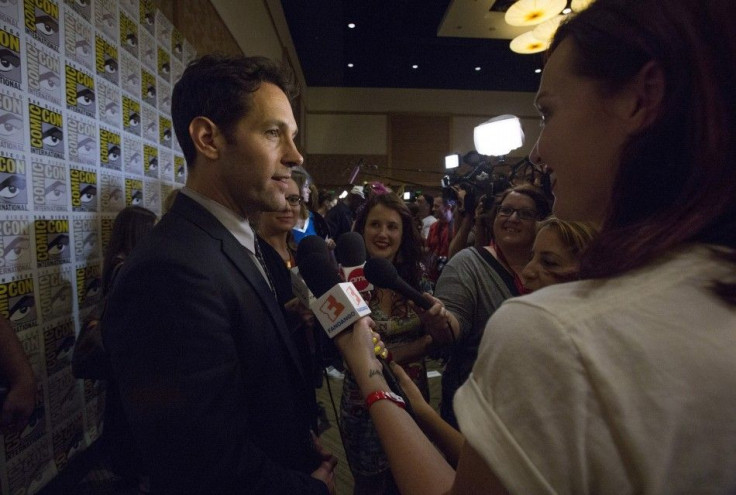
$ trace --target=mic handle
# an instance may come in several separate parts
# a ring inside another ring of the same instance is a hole
[[[382,365],[384,378],[392,392],[396,393],[404,399],[405,403],[405,409],[411,417],[416,419],[416,417],[408,397],[399,383],[398,380],[392,370],[388,361],[379,356],[378,358]]]
[[[418,306],[425,310],[429,310],[432,306],[432,303],[423,297],[422,294],[412,287],[400,277],[397,276],[394,282],[390,288],[401,294],[408,299],[414,302]]]

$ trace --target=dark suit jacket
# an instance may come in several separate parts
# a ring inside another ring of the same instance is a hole
[[[103,322],[104,341],[120,388],[122,403],[156,489],[164,493],[248,493],[328,493],[325,484],[308,476],[320,463],[312,445],[309,431],[315,409],[313,391],[300,360],[300,353],[286,325],[282,311],[261,274],[247,252],[216,218],[187,196],[180,194],[171,210],[136,248],[126,261],[110,294]]]

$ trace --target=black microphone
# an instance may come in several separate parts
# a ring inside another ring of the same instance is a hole
[[[390,289],[401,294],[406,298],[412,301],[418,306],[428,311],[432,307],[433,303],[424,298],[421,293],[412,287],[400,277],[394,265],[386,259],[382,258],[371,258],[365,263],[364,271],[366,278],[377,287]]]
[[[302,264],[303,259],[309,254],[314,252],[328,254],[328,248],[326,242],[320,237],[316,235],[310,235],[305,237],[299,242],[295,256],[295,259],[297,266]]]
[[[310,253],[304,258],[302,275],[306,284],[319,301],[324,294],[333,293],[339,298],[343,290],[340,286],[341,281],[339,276],[332,270],[329,255],[322,253]],[[401,396],[405,400],[407,412],[414,418],[414,413],[408,398],[386,360],[379,356],[378,358],[382,365],[384,377],[391,390]],[[358,318],[354,317],[341,323],[338,319],[334,331],[328,331],[328,326],[323,325],[327,331],[327,335],[331,338],[350,327]],[[312,309],[319,319],[321,316],[316,314],[321,308],[316,304]],[[332,304],[326,303],[330,308],[335,306]],[[356,291],[355,296],[360,297]]]
[[[320,237],[315,235],[311,235],[303,238],[299,244],[295,256],[296,266],[290,269],[290,273],[292,289],[293,294],[308,308],[314,299],[314,296],[304,281],[302,276],[300,267],[304,266],[304,261],[310,254],[315,253],[323,254],[329,258],[327,243]],[[333,271],[337,272],[337,268],[333,266]]]
[[[335,255],[337,260],[340,265],[341,274],[346,282],[351,282],[362,294],[370,291],[374,288],[366,279],[364,272],[364,267],[366,260],[366,252],[365,243],[362,235],[356,232],[346,232],[338,237],[335,249]]]

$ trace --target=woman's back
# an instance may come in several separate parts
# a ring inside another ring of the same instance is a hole
[[[616,278],[557,285],[505,303],[490,320],[473,375],[456,397],[456,413],[468,441],[487,459],[509,490],[527,493],[733,493],[736,489],[736,429],[733,422],[736,397],[736,310],[713,294],[710,281],[729,273],[729,265],[714,257],[708,246],[686,246],[641,269]],[[507,431],[504,441],[493,445],[473,441],[489,428]],[[526,460],[513,468],[502,463],[521,458]]]

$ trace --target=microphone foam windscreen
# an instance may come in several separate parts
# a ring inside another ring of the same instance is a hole
[[[344,267],[350,267],[362,265],[366,260],[366,254],[365,243],[362,235],[356,232],[346,232],[339,236],[335,249],[335,255],[339,263]]]
[[[398,273],[394,265],[389,260],[382,258],[369,258],[364,267],[364,275],[369,282],[374,285],[381,288],[393,288],[398,277]]]
[[[304,256],[303,260],[299,264],[299,271],[307,286],[316,298],[320,297],[333,287],[341,282],[340,278],[335,269],[329,257],[326,253],[321,253],[313,252]]]
[[[320,237],[316,235],[310,235],[303,238],[299,243],[295,257],[295,260],[298,266],[302,265],[302,261],[309,253],[322,253],[326,255],[328,254],[328,248],[326,242]]]

